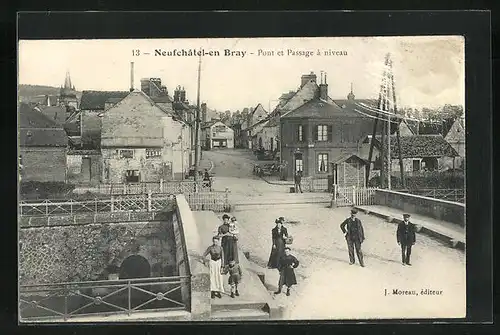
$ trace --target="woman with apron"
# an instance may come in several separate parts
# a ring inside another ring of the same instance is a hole
[[[204,259],[210,254],[209,267],[211,299],[216,297],[221,298],[221,293],[224,293],[223,279],[222,270],[222,265],[224,261],[224,254],[221,245],[221,241],[218,236],[214,236],[212,240],[213,240],[213,245],[209,246],[203,255]]]

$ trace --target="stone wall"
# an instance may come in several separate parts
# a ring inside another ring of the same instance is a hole
[[[56,182],[66,182],[66,147],[21,147],[20,152],[22,156],[23,165],[22,180],[27,181]]]
[[[156,217],[157,221],[126,223],[102,223],[82,225],[27,228],[21,228],[19,233],[20,255],[19,265],[20,285],[40,283],[77,281],[85,281],[107,279],[107,267],[113,265],[119,268],[122,262],[130,255],[141,255],[151,264],[151,277],[178,275],[176,260],[176,251],[174,235],[172,227],[172,212],[166,212]]]
[[[437,219],[454,223],[464,227],[465,225],[465,204],[410,194],[380,189],[375,190],[375,204],[399,209],[411,213],[423,215]]]

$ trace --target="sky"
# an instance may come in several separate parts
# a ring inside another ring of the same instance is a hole
[[[155,56],[155,51],[190,50],[218,51],[219,55],[201,57],[200,99],[211,109],[235,111],[261,103],[265,109],[274,108],[280,94],[299,88],[301,75],[313,72],[317,74],[319,84],[321,71],[326,72],[329,94],[332,99],[345,99],[352,86],[356,99],[378,98],[382,76],[385,54],[390,53],[392,58],[398,106],[418,108],[441,106],[445,104],[465,105],[465,91],[464,39],[460,36],[425,36],[421,37],[254,38],[208,39],[51,40],[19,41],[19,84],[46,85],[59,87],[63,84],[66,72],[70,72],[72,82],[77,90],[130,90],[130,63],[134,61],[134,88],[140,88],[140,78],[159,77],[172,97],[175,86],[183,86],[191,103],[196,103],[197,94],[198,56]],[[225,55],[225,49],[240,52],[229,57]],[[140,50],[140,56],[133,56],[134,50]],[[266,51],[266,55],[259,54],[259,50]],[[313,54],[306,58],[305,51]],[[333,51],[337,54],[324,54]]]

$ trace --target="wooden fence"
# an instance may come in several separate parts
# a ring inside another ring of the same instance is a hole
[[[376,188],[364,188],[354,186],[342,187],[334,184],[334,190],[332,198],[332,205],[336,207],[340,207],[362,205],[371,205],[375,204],[375,192]]]
[[[165,181],[161,180],[158,182],[152,182],[130,183],[117,184],[105,183],[89,186],[78,186],[76,190],[80,193],[88,192],[112,195],[125,194],[137,194],[158,193],[181,194],[193,193],[202,188],[202,181],[195,182],[191,180],[181,181]]]
[[[151,212],[160,211],[169,206],[175,201],[175,195],[171,194],[156,194],[151,192],[147,194],[119,195],[114,195],[104,199],[100,198],[81,200],[55,200],[47,199],[42,201],[36,200],[23,200],[19,202],[20,216],[38,216],[63,215],[70,215],[86,213],[94,213],[92,214],[115,212]],[[229,190],[221,192],[207,192],[187,193],[186,197],[192,210],[201,210],[226,211],[230,208],[229,197]]]
[[[178,276],[174,277],[166,277],[135,279],[109,280],[84,282],[76,282],[32,285],[20,285],[20,297],[19,302],[20,318],[27,321],[44,319],[49,321],[55,317],[66,320],[79,316],[125,314],[130,315],[135,312],[151,310],[159,311],[180,310],[186,310],[185,297],[183,298],[181,292],[182,285],[190,280],[190,276]]]

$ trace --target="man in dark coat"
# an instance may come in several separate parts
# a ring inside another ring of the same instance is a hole
[[[302,192],[301,183],[302,175],[302,171],[298,170],[300,171],[296,171],[294,178],[295,188],[295,193],[298,193],[300,190],[300,193],[304,193]]]
[[[415,228],[414,224],[409,221],[410,214],[403,214],[403,222],[399,223],[396,234],[397,239],[397,243],[401,246],[402,254],[402,265],[411,265],[410,261],[411,249],[413,245],[414,245],[416,241],[416,237]]]
[[[365,239],[364,234],[364,230],[360,219],[356,217],[357,211],[356,209],[351,209],[351,217],[346,219],[340,226],[341,229],[346,239],[348,247],[349,258],[350,260],[349,264],[351,265],[355,263],[354,247],[356,249],[356,253],[361,267],[364,267],[363,254],[361,249],[361,245]]]

